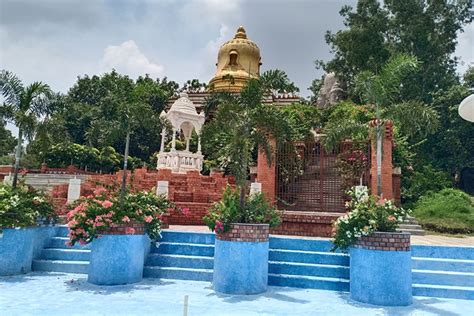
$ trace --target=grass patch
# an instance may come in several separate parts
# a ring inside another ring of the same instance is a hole
[[[470,234],[474,233],[474,204],[472,198],[467,194],[459,190],[453,189],[444,189],[435,193],[430,193],[420,198],[419,201],[415,204],[414,215],[417,219],[424,229],[441,233],[458,234]]]

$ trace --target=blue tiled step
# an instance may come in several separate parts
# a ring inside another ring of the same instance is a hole
[[[308,251],[329,252],[333,246],[331,242],[327,240],[307,239],[294,238],[274,237],[270,237],[269,242],[270,248],[273,249],[299,250]]]
[[[349,256],[345,254],[339,253],[326,252],[306,251],[294,250],[274,249],[270,249],[269,256],[269,261],[289,262],[312,263],[325,264],[336,265],[349,266]]]
[[[76,261],[54,260],[33,260],[32,270],[37,271],[60,272],[87,274],[87,271],[89,263],[88,261]]]
[[[161,242],[158,247],[152,247],[152,253],[171,254],[187,255],[196,256],[201,256],[214,257],[214,245],[196,244],[185,243],[181,243]]]
[[[303,288],[309,288],[329,290],[338,291],[349,291],[349,280],[345,279],[335,278],[322,277],[300,276],[280,274],[269,274],[268,278],[269,280],[269,285],[276,286],[292,287]]]
[[[41,258],[48,260],[60,260],[83,261],[90,261],[90,250],[78,249],[64,249],[50,248],[46,248],[42,250]]]
[[[213,271],[208,269],[197,269],[187,268],[165,267],[149,266],[145,266],[144,271],[144,277],[152,278],[175,279],[187,280],[204,281],[212,281]]]
[[[78,243],[77,243],[72,247],[67,246],[65,243],[69,241],[69,237],[51,237],[48,243],[48,247],[51,248],[73,249],[90,249],[92,244],[88,244],[83,246]]]
[[[474,247],[458,247],[436,246],[418,246],[416,245],[411,247],[412,253],[412,257],[440,258],[454,259],[469,260],[474,260]]]
[[[421,270],[412,270],[413,284],[425,284],[440,285],[461,286],[474,287],[474,273],[462,272],[447,271]]]
[[[69,230],[67,226],[63,225],[59,226],[58,225],[57,233],[57,237],[67,237],[67,236],[69,232]]]
[[[213,257],[197,256],[176,255],[172,254],[150,254],[147,258],[145,265],[150,266],[175,267],[193,268],[198,269],[213,269]]]
[[[413,295],[418,296],[436,297],[451,298],[469,300],[474,300],[474,287],[451,286],[443,285],[414,284],[413,285]]]
[[[199,233],[185,232],[169,231],[163,230],[161,236],[162,234],[161,242],[185,243],[198,244],[205,244],[214,245],[215,235],[211,233]]]
[[[412,268],[419,270],[437,270],[446,271],[469,272],[474,272],[474,260],[451,259],[441,258],[430,258],[416,257],[412,257]]]
[[[349,271],[349,267],[345,266],[332,265],[318,264],[298,263],[290,262],[269,262],[269,273],[275,274],[298,275],[315,276],[326,277],[341,278],[348,279],[350,274]]]

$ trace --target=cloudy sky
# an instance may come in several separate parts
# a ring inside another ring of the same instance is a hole
[[[313,79],[322,74],[314,68],[314,59],[330,59],[329,49],[324,40],[326,30],[337,30],[343,28],[342,19],[338,13],[343,4],[355,5],[356,1],[348,0],[241,0],[191,0],[187,1],[157,0],[137,0],[133,1],[117,0],[90,1],[80,0],[0,0],[0,68],[11,70],[27,83],[37,80],[45,81],[56,91],[66,92],[79,75],[104,73],[114,68],[133,77],[147,73],[154,77],[167,77],[180,83],[193,78],[208,82],[214,74],[218,48],[226,40],[231,38],[239,25],[244,25],[250,38],[258,44],[262,53],[263,70],[277,68],[285,70],[289,76],[300,87],[302,96],[308,96],[307,88]],[[471,24],[460,37],[457,55],[461,57],[463,64],[460,70],[467,68],[467,64],[474,62],[474,25]]]

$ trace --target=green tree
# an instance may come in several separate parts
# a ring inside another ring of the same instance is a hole
[[[402,53],[415,56],[420,63],[417,71],[412,73],[404,79],[402,94],[405,100],[417,99],[426,102],[431,102],[432,93],[440,89],[449,88],[456,80],[455,68],[457,63],[457,58],[453,55],[456,47],[458,34],[469,21],[470,0],[441,1],[413,0],[388,0],[383,2],[383,7],[378,0],[359,0],[355,11],[349,6],[344,6],[340,12],[344,19],[345,29],[335,33],[327,32],[326,40],[335,56],[328,62],[316,61],[317,65],[323,67],[326,72],[334,72],[341,78],[345,79],[351,89],[353,80],[358,73],[366,70],[378,72],[390,57]]]
[[[52,93],[48,85],[41,82],[34,82],[28,86],[24,87],[20,80],[12,73],[3,69],[0,74],[0,90],[5,100],[0,111],[4,119],[9,120],[17,126],[18,130],[17,146],[16,150],[15,159],[13,181],[13,187],[16,188],[20,163],[23,140],[24,136],[32,138],[39,124],[41,116],[49,112],[49,102]]]
[[[5,124],[0,123],[0,157],[7,155],[12,153],[15,147],[16,140],[14,136],[12,135],[11,131],[5,128]]]
[[[398,103],[401,83],[404,78],[417,69],[418,65],[416,58],[406,55],[399,55],[389,59],[378,73],[367,71],[360,72],[354,79],[355,85],[355,91],[359,96],[362,101],[374,107],[376,119],[375,133],[376,141],[376,153],[377,165],[381,167],[382,153],[382,133],[385,120],[392,119],[407,136],[424,136],[435,131],[438,126],[438,116],[435,110],[431,108],[415,102],[410,102]],[[362,132],[368,127],[360,121],[354,120],[342,125],[334,126],[326,126],[325,132],[329,135],[326,140],[326,146],[332,147],[339,141],[346,137],[352,137],[355,133]],[[381,168],[377,169],[377,194],[381,195]]]
[[[271,143],[271,138],[281,140],[287,137],[289,133],[285,120],[281,112],[272,106],[262,104],[263,98],[271,90],[271,84],[259,79],[251,79],[239,94],[220,94],[220,100],[214,119],[209,123],[205,127],[209,139],[220,139],[220,145],[215,148],[221,166],[228,168],[235,177],[237,184],[240,188],[240,208],[244,209],[246,189],[246,183],[253,152],[259,148],[264,151],[270,164],[274,148]]]

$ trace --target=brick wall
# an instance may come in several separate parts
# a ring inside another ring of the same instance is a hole
[[[127,184],[131,185],[132,190],[138,191],[145,190],[150,190],[156,187],[158,181],[169,181],[168,195],[170,200],[176,203],[178,207],[189,210],[185,214],[177,211],[172,211],[166,218],[167,224],[196,225],[203,225],[202,218],[213,203],[221,199],[223,190],[227,184],[233,185],[235,182],[233,177],[224,176],[223,172],[212,172],[210,176],[205,176],[196,171],[191,171],[184,174],[173,173],[169,170],[150,171],[145,168],[141,168],[127,174]],[[81,196],[86,196],[92,194],[95,188],[101,186],[112,186],[119,187],[122,180],[123,172],[121,171],[114,174],[100,175],[89,175],[85,183],[81,184]],[[52,195],[58,213],[65,214],[66,210],[65,205],[67,197],[68,184],[53,187]]]
[[[256,182],[260,182],[262,186],[262,192],[268,200],[275,204],[276,201],[276,166],[275,155],[273,154],[271,158],[272,163],[269,165],[267,157],[264,151],[260,148],[258,152],[257,165],[257,173]],[[273,149],[276,150],[276,143],[273,139],[270,143]]]
[[[312,236],[315,237],[331,237],[333,234],[333,224],[341,214],[333,213],[326,213],[298,211],[284,211],[283,213],[281,225],[270,229],[271,234],[280,235]]]
[[[269,226],[262,224],[231,224],[230,230],[224,233],[220,233],[216,235],[216,239],[227,241],[255,242],[267,242],[269,235]]]
[[[395,251],[410,251],[410,233],[383,232],[375,232],[369,236],[363,236],[358,239],[354,245],[354,247],[358,248],[362,248],[372,250]]]

